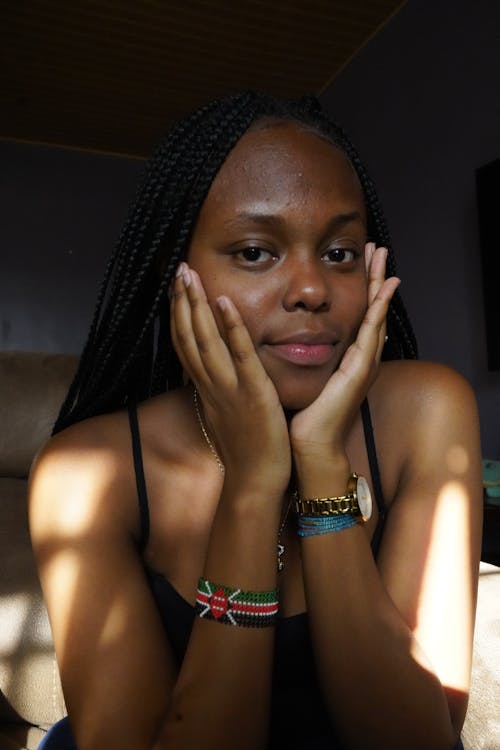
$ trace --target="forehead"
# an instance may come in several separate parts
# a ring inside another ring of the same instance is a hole
[[[279,123],[247,131],[237,143],[222,166],[212,185],[207,198],[208,208],[213,207],[219,211],[223,205],[227,209],[238,203],[258,200],[260,203],[279,204],[305,200],[313,195],[318,200],[334,200],[355,208],[364,213],[364,202],[361,186],[354,169],[344,153],[328,140],[294,123]]]

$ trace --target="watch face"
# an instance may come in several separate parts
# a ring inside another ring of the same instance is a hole
[[[360,510],[364,520],[366,521],[372,516],[372,502],[371,493],[367,481],[363,476],[359,476],[357,480],[357,497]]]

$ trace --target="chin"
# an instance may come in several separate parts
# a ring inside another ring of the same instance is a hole
[[[296,412],[305,409],[315,401],[322,391],[328,379],[318,382],[317,378],[314,382],[307,383],[301,382],[298,378],[290,383],[275,383],[277,393],[284,410]]]

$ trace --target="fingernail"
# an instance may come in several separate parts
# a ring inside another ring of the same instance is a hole
[[[191,275],[190,271],[187,266],[184,266],[184,267],[182,271],[182,275],[183,281],[186,287],[189,287],[191,283]]]
[[[183,272],[183,268],[185,267],[185,263],[183,262],[181,262],[178,266],[175,274],[176,278],[180,277],[181,276]]]
[[[228,306],[228,302],[226,297],[225,296],[221,296],[216,299],[216,302],[219,308],[223,311],[227,310]]]

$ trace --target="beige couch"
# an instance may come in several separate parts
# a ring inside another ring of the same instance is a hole
[[[0,691],[0,750],[18,750],[22,748],[35,748],[44,734],[44,730],[65,714],[65,707],[46,613],[32,555],[28,531],[26,493],[28,472],[35,453],[50,434],[53,422],[77,363],[77,358],[63,355],[0,352]]]
[[[0,750],[35,749],[48,726],[66,714],[47,616],[37,578],[29,541],[26,507],[26,487],[29,468],[36,451],[49,435],[58,409],[78,360],[73,356],[31,353],[0,352],[0,692]],[[465,750],[500,750],[500,569],[483,564],[480,579],[471,699],[463,736]]]

